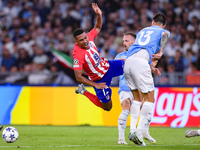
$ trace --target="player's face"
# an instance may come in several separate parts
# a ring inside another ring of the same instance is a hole
[[[135,43],[135,39],[130,35],[125,35],[123,38],[123,46],[124,46],[126,51],[128,51],[128,49],[131,45]]]
[[[89,49],[89,42],[87,34],[84,32],[83,33],[77,36],[76,37],[76,41],[79,47],[83,49]]]

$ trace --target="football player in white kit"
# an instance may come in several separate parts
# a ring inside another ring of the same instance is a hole
[[[162,57],[164,49],[168,40],[169,35],[170,35],[169,31],[164,29],[166,25],[166,20],[165,16],[161,14],[158,14],[153,17],[152,26],[144,28],[138,33],[134,44],[129,47],[128,54],[125,64],[124,69],[124,75],[128,86],[131,90],[133,94],[135,100],[141,99],[141,96],[137,92],[140,91],[145,102],[144,102],[140,113],[136,114],[135,120],[136,122],[140,114],[140,119],[137,128],[135,132],[129,134],[129,140],[133,141],[136,144],[142,146],[147,146],[143,140],[143,135],[148,133],[149,126],[151,121],[153,108],[155,99],[154,98],[154,85],[153,78],[151,73],[151,69],[155,67],[156,63],[154,65],[150,65],[152,61],[157,61]],[[141,106],[133,103],[132,106],[135,111],[139,110]]]
[[[137,114],[139,113],[139,110],[132,108],[132,104],[138,105],[141,106],[142,100],[141,98],[139,101],[134,100],[133,94],[127,85],[125,80],[124,75],[120,75],[122,76],[119,76],[119,91],[118,91],[120,102],[122,107],[122,111],[119,116],[118,121],[118,144],[127,144],[125,140],[125,130],[127,122],[127,119],[130,113],[131,118],[130,121],[131,121],[130,126],[130,132],[132,133],[136,131],[136,129],[137,121],[133,118],[137,117],[138,118]],[[130,32],[126,33],[125,33],[123,37],[123,45],[125,49],[125,51],[118,54],[115,58],[116,59],[126,59],[128,52],[128,48],[133,44],[134,44],[136,37],[136,35]],[[147,134],[143,135],[145,139],[146,139],[151,143],[156,143],[156,141],[155,139],[151,137],[149,133]],[[157,68],[153,68],[155,69],[151,70],[152,72],[157,74],[160,76],[161,74]],[[151,63],[155,63],[154,61]],[[142,94],[140,93],[139,93],[140,95]]]

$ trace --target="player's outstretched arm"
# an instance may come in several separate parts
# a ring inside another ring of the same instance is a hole
[[[95,30],[96,28],[97,33],[99,33],[102,27],[102,12],[96,3],[92,3],[92,7],[94,11],[97,15],[97,19],[96,23],[94,27]]]
[[[106,83],[105,82],[103,83],[96,83],[91,81],[87,79],[83,76],[82,75],[82,70],[74,70],[75,75],[76,79],[76,81],[77,81],[84,84],[85,85],[93,86],[94,87],[98,89],[103,89],[107,87]]]

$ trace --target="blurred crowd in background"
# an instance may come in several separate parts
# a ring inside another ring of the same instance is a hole
[[[200,68],[200,0],[0,0],[0,11],[6,13],[6,18],[1,18],[0,41],[0,74],[7,74],[0,77],[0,84],[5,82],[14,83],[45,84],[51,83],[64,84],[75,84],[72,71],[64,69],[52,56],[50,46],[52,45],[57,49],[72,57],[74,45],[74,39],[72,34],[74,29],[81,27],[87,32],[93,28],[96,21],[96,16],[92,10],[91,3],[95,1],[103,12],[103,23],[102,30],[95,39],[96,45],[101,56],[112,60],[116,55],[124,50],[122,43],[124,33],[128,32],[132,32],[136,34],[143,28],[151,25],[152,19],[155,14],[160,13],[166,15],[167,21],[166,29],[170,31],[171,34],[162,58],[159,62],[157,66],[163,74],[161,77],[155,77],[155,83],[159,85],[170,84],[175,78],[168,76],[174,73],[178,73],[182,75],[195,74],[199,74]]]

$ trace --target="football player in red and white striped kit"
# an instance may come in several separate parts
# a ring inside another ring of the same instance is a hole
[[[81,28],[76,29],[73,33],[76,42],[74,48],[73,54],[74,64],[74,69],[76,80],[83,84],[79,84],[78,89],[76,89],[76,93],[79,93],[85,95],[92,102],[97,106],[100,107],[105,110],[110,111],[112,107],[111,94],[112,92],[110,86],[112,78],[113,77],[118,76],[123,74],[123,72],[124,60],[108,60],[104,58],[100,57],[98,51],[94,42],[94,39],[100,31],[102,26],[102,13],[100,9],[96,3],[92,3],[92,7],[94,11],[97,15],[97,19],[96,23],[94,27],[89,33],[85,33]],[[85,90],[84,85],[94,86],[92,87],[95,89],[96,95],[93,94]],[[88,75],[89,79],[85,78],[82,73],[83,69],[86,73]]]

